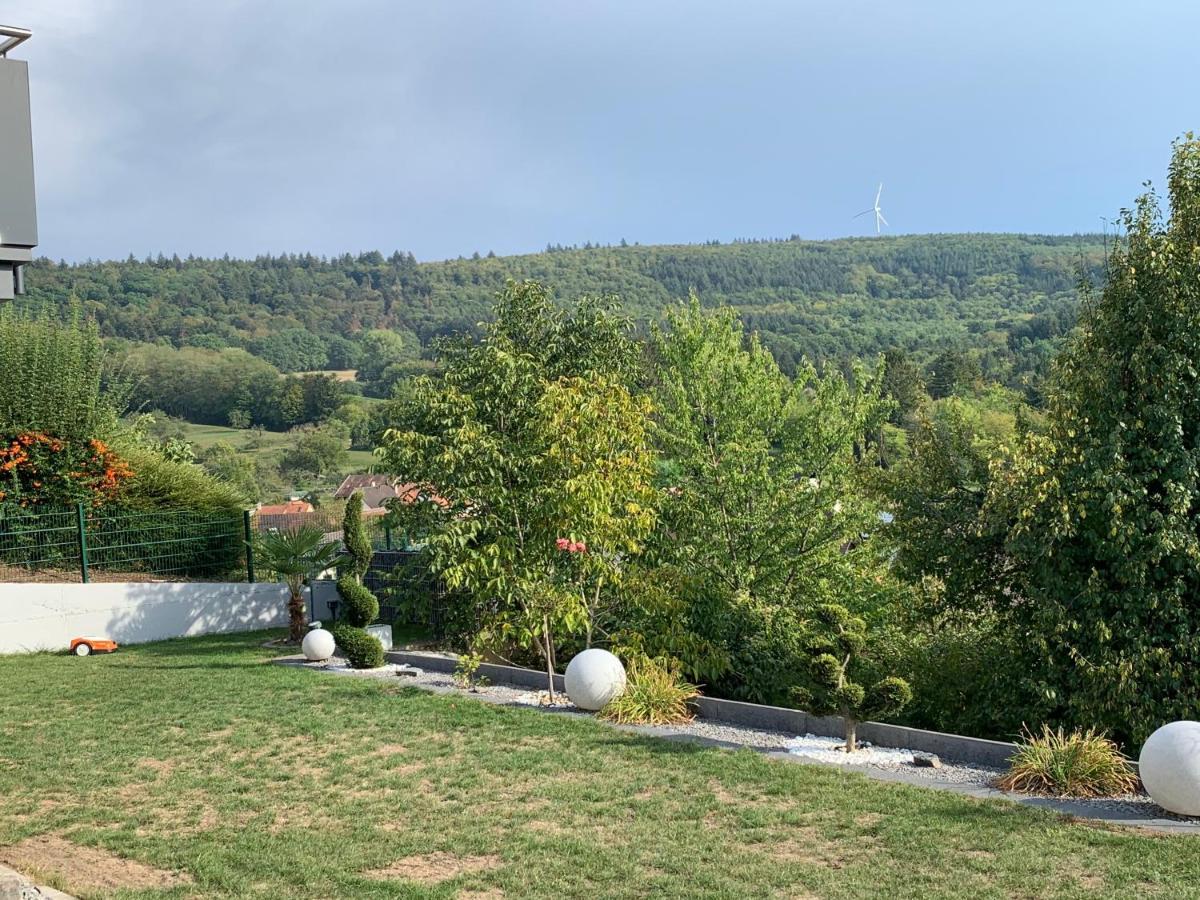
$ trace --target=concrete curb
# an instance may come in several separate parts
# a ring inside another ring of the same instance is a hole
[[[1014,744],[922,730],[875,722],[863,722],[858,727],[859,738],[881,747],[905,748],[933,754],[954,762],[1000,767],[1004,767],[1017,748]],[[820,717],[798,710],[705,697],[695,700],[695,706],[700,717],[739,726],[791,733],[839,737],[844,733],[841,717]],[[477,671],[496,683],[541,690],[546,685],[546,674],[537,670],[483,663]],[[453,672],[458,658],[452,654],[417,651],[390,651],[385,655],[390,662],[410,665],[438,672]],[[555,690],[564,690],[561,676],[555,675]]]
[[[484,663],[478,667],[477,675],[487,677],[491,682],[536,690],[546,688],[546,673],[538,670],[494,664]],[[457,655],[427,651],[388,651],[385,656],[390,663],[406,664],[427,670],[445,673],[453,673],[457,665]],[[555,691],[565,691],[563,676],[555,674]]]
[[[48,900],[77,900],[73,896],[49,887],[35,884],[29,879],[4,864],[0,864],[0,900],[21,900],[39,897]],[[30,893],[31,889],[37,893]]]

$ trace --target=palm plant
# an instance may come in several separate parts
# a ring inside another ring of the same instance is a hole
[[[301,641],[305,632],[306,620],[302,590],[305,580],[313,573],[328,569],[338,564],[342,557],[339,542],[328,540],[320,527],[312,524],[304,524],[292,528],[261,533],[253,543],[253,550],[262,567],[273,571],[288,587],[289,638],[293,641]]]

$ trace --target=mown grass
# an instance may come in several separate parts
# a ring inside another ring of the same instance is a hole
[[[185,422],[181,425],[186,440],[192,443],[198,450],[207,449],[221,440],[248,455],[277,462],[282,451],[292,443],[293,437],[285,432],[265,431],[254,433],[248,430],[222,426]],[[370,450],[349,450],[343,474],[366,471],[377,462]]]
[[[420,692],[401,683],[328,676],[268,664],[262,633],[159,643],[83,660],[49,654],[0,658],[0,849],[41,834],[132,858],[190,880],[174,887],[116,891],[114,897],[473,897],[1005,897],[1196,896],[1200,878],[1200,846],[1187,838],[1156,837],[1073,824],[1043,811],[872,781],[851,773],[628,735],[599,723]],[[461,874],[436,883],[367,874],[411,857],[463,863]],[[36,873],[85,898],[109,894],[78,883],[79,874]]]

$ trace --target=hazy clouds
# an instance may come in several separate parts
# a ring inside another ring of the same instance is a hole
[[[1190,3],[995,4],[989,11],[958,3],[441,2],[262,2],[143,0],[16,0],[0,10],[4,22],[34,28],[34,39],[12,55],[30,60],[43,253],[71,258],[177,253],[250,255],[272,251],[413,250],[420,258],[540,249],[546,242],[691,241],[740,237],[864,233],[867,219],[850,221],[884,180],[884,212],[898,231],[1095,230],[1152,177],[1160,181],[1172,137],[1199,124],[1192,47],[1200,12]]]

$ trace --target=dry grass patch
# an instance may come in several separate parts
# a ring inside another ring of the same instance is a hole
[[[392,775],[407,776],[417,774],[426,770],[426,764],[418,762],[404,764],[387,769],[387,774]]]
[[[878,843],[872,835],[862,835],[838,841],[829,840],[814,828],[805,826],[792,831],[787,839],[769,846],[767,853],[775,862],[794,863],[833,869],[840,869],[873,856],[878,850]]]
[[[168,776],[175,770],[177,763],[172,760],[164,760],[146,757],[147,758],[140,758],[135,761],[136,766],[149,769],[154,772],[160,777]]]
[[[379,746],[367,755],[372,758],[388,757],[407,753],[408,749],[404,744],[392,743]]]
[[[1072,860],[1069,865],[1059,867],[1056,874],[1065,880],[1075,883],[1083,891],[1092,893],[1105,892],[1107,881],[1104,875],[1091,869],[1084,868],[1082,861]]]
[[[557,836],[565,834],[567,830],[563,826],[556,822],[544,820],[534,820],[524,824],[524,828],[533,832]]]
[[[24,840],[7,848],[0,849],[0,860],[22,872],[62,883],[71,891],[86,892],[98,891],[164,889],[192,883],[192,878],[185,873],[164,870],[110,853],[102,849],[78,845],[55,835],[44,835]]]
[[[462,875],[495,869],[502,865],[500,858],[494,855],[462,856],[441,852],[435,852],[426,855],[406,857],[382,868],[366,871],[366,875],[371,878],[387,880],[401,879],[427,884],[436,884]]]
[[[991,851],[983,849],[970,849],[961,851],[961,855],[969,859],[975,859],[986,860],[995,858],[995,853]]]
[[[723,805],[735,805],[741,802],[741,798],[730,792],[719,782],[715,780],[710,780],[708,784],[708,788],[717,802]]]

